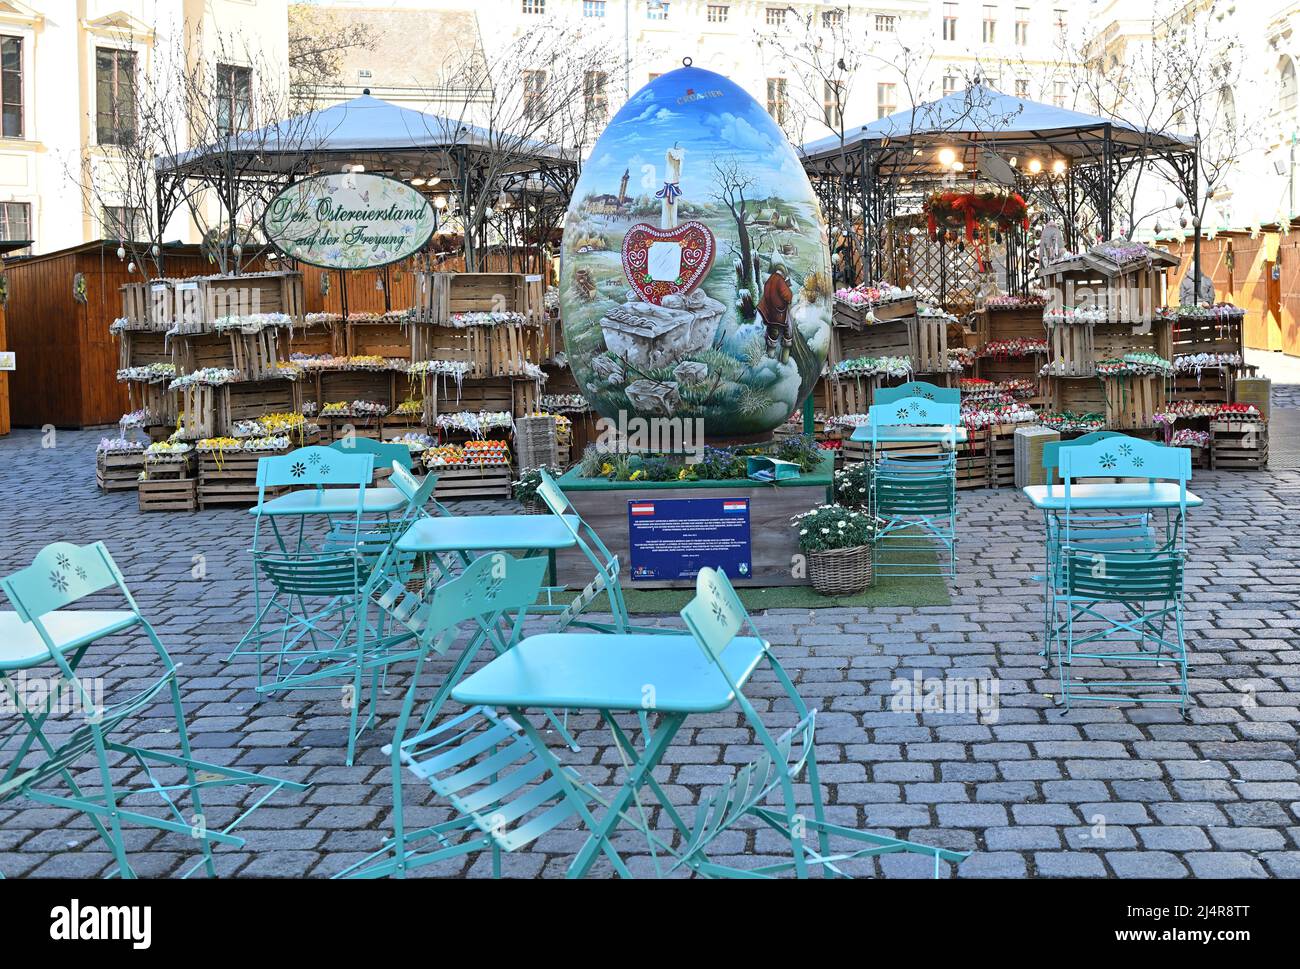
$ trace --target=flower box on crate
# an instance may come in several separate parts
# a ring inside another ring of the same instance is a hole
[[[112,452],[98,451],[96,457],[96,482],[99,490],[107,492],[136,490],[139,483],[139,476],[144,467],[144,457],[140,451],[126,452]]]
[[[197,480],[194,475],[190,457],[186,456],[183,460],[146,461],[145,469],[138,486],[138,507],[141,512],[177,511],[197,511]]]
[[[1158,375],[1134,375],[1115,377],[1102,381],[1105,393],[1105,410],[1107,426],[1115,430],[1127,430],[1152,428],[1157,424],[1153,416],[1166,407],[1168,400],[1166,379]]]
[[[296,326],[304,323],[305,305],[301,273],[287,271],[252,273],[239,275],[196,277],[172,283],[176,325],[181,333],[196,334],[212,332],[217,320],[228,317],[262,314],[285,314]]]
[[[429,467],[429,472],[438,476],[434,497],[438,500],[510,498],[512,479],[510,464],[497,464],[475,464],[441,465]]]
[[[1211,444],[1211,467],[1216,470],[1262,470],[1268,467],[1268,421],[1257,421],[1214,420],[1210,422]]]
[[[539,320],[544,312],[544,288],[542,277],[538,275],[507,273],[442,273],[416,272],[415,276],[416,318],[427,323],[446,326],[451,324],[453,316],[468,313],[514,312]]]

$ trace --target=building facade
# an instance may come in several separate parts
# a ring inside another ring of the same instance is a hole
[[[0,0],[0,239],[31,239],[33,252],[50,252],[102,237],[111,238],[130,231],[138,216],[130,205],[114,205],[111,191],[91,201],[79,183],[87,171],[103,185],[118,184],[114,166],[121,164],[120,139],[131,137],[133,91],[141,78],[182,49],[191,57],[213,63],[221,96],[230,99],[232,126],[246,126],[258,121],[242,108],[253,103],[248,86],[260,83],[246,63],[215,64],[218,52],[236,62],[252,50],[260,64],[287,65],[287,0]],[[164,239],[196,242],[196,229],[186,217],[169,224]],[[180,44],[181,31],[189,31],[190,42]],[[274,83],[287,85],[287,70]],[[220,41],[237,36],[237,44]]]

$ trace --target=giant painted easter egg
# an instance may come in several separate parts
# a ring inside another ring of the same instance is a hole
[[[765,110],[741,88],[718,74],[689,66],[658,77],[635,94],[614,117],[596,143],[575,190],[564,224],[560,301],[568,361],[585,396],[602,416],[699,418],[710,441],[762,436],[785,421],[809,395],[824,366],[831,333],[831,272],[826,226],[819,202],[791,146]]]

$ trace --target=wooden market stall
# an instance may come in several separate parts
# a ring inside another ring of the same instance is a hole
[[[120,355],[120,340],[108,328],[122,313],[121,285],[142,280],[141,274],[129,272],[128,261],[118,259],[116,242],[100,240],[54,252],[6,260],[9,296],[5,309],[9,349],[17,354],[18,367],[9,379],[11,420],[14,426],[78,428],[116,423],[129,404],[127,390],[116,378]],[[167,246],[168,274],[189,277],[211,270],[197,246]]]

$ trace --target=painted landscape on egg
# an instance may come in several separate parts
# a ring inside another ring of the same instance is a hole
[[[702,418],[709,439],[755,436],[771,431],[799,409],[824,367],[831,331],[831,279],[825,222],[818,202],[793,150],[770,117],[751,97],[722,76],[690,67],[661,76],[635,94],[601,134],[579,181],[565,223],[560,296],[568,359],[581,389],[600,414]]]

